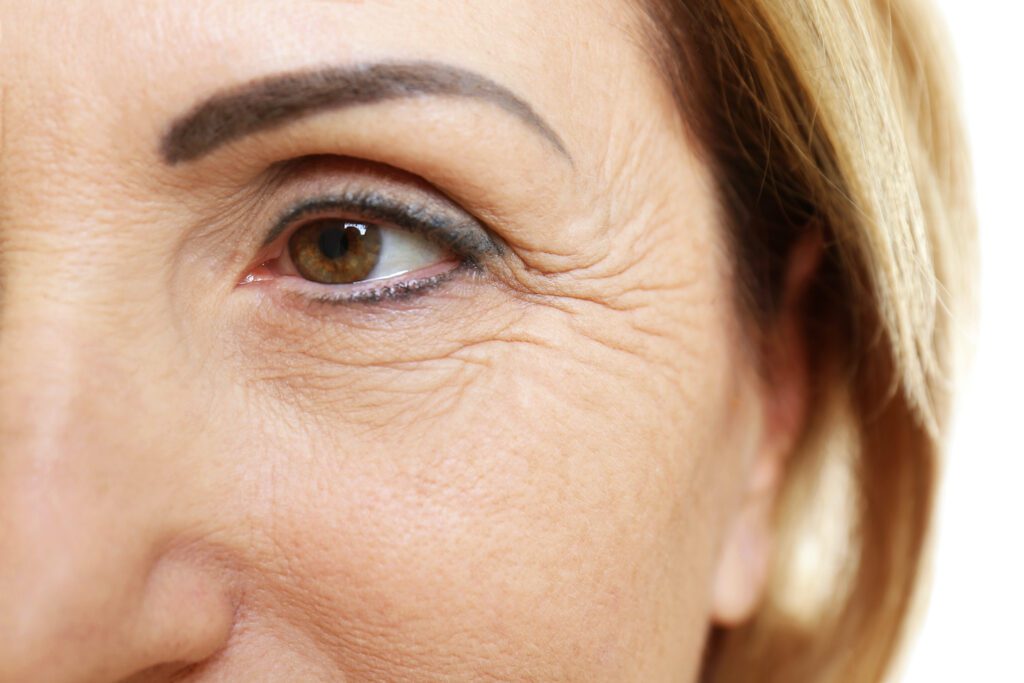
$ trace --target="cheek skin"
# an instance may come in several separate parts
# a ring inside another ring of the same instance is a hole
[[[575,390],[591,392],[586,406],[546,376],[489,377],[507,393],[501,402],[489,391],[490,408],[468,387],[466,401],[439,423],[433,437],[357,439],[342,444],[336,429],[286,439],[264,481],[273,476],[274,500],[254,522],[263,553],[254,560],[267,602],[253,608],[301,631],[344,671],[366,675],[376,667],[413,677],[429,675],[572,678],[584,672],[613,681],[635,670],[662,628],[690,645],[698,638],[704,605],[689,602],[699,596],[709,568],[694,560],[713,554],[701,525],[708,512],[682,444],[659,433],[669,414],[651,401],[623,410],[598,377],[578,378]],[[711,450],[712,435],[689,429],[689,447]],[[695,632],[680,632],[680,617],[694,625]],[[543,364],[560,379],[555,358]],[[564,370],[580,370],[573,359],[565,359]],[[590,417],[619,413],[615,420]]]

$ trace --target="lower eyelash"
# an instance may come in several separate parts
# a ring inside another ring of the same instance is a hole
[[[373,304],[397,301],[408,300],[416,296],[438,287],[469,271],[478,272],[480,267],[472,260],[465,260],[459,265],[445,272],[429,277],[398,282],[379,288],[358,291],[354,293],[333,295],[329,294],[311,297],[310,302],[316,304],[336,305],[357,304]]]

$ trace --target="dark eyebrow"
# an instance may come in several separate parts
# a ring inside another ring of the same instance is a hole
[[[364,105],[390,100],[428,95],[468,97],[490,102],[515,115],[540,134],[565,157],[570,158],[562,138],[536,113],[530,105],[503,86],[479,74],[442,63],[418,61],[414,62],[389,62],[325,68],[274,75],[215,94],[174,122],[162,140],[160,151],[165,162],[172,165],[196,160],[224,145],[245,136],[281,126],[294,119],[327,110]]]

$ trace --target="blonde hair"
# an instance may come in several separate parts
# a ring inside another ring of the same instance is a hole
[[[716,174],[725,222],[734,240],[741,297],[760,325],[770,325],[789,252],[808,230],[822,231],[826,256],[807,305],[808,334],[814,338],[814,413],[802,446],[792,459],[778,510],[776,561],[767,597],[754,619],[740,628],[712,633],[703,678],[710,683],[878,683],[891,670],[913,602],[925,552],[956,353],[952,323],[966,308],[974,261],[974,234],[966,157],[944,34],[926,6],[914,0],[648,0],[647,16],[684,125]]]

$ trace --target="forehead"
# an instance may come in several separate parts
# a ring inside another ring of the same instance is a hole
[[[518,0],[514,2],[431,0],[374,1],[346,0],[48,0],[41,2],[0,0],[0,73],[4,89],[2,118],[6,138],[30,139],[43,134],[53,144],[85,152],[90,144],[135,153],[141,143],[150,150],[169,121],[212,92],[274,73],[320,66],[395,60],[427,60],[443,62],[482,73],[526,98],[557,129],[584,138],[603,139],[596,121],[613,119],[624,103],[614,95],[626,87],[635,100],[638,79],[650,77],[631,8],[625,2],[584,0]]]

